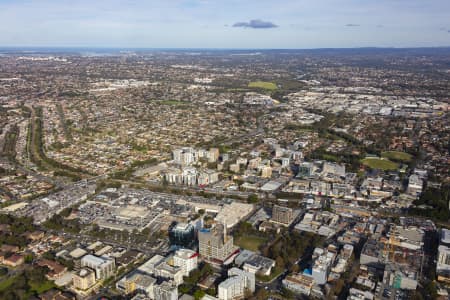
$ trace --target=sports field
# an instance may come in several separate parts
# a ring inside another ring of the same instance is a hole
[[[250,82],[248,85],[249,88],[257,88],[269,90],[273,90],[272,91],[277,90],[277,88],[278,88],[276,84],[271,82],[257,81],[253,82]]]
[[[412,155],[409,154],[404,152],[394,151],[385,151],[387,152],[382,152],[381,156],[392,160],[404,162],[410,162],[412,158]]]
[[[361,163],[373,169],[390,170],[394,170],[398,169],[399,165],[396,163],[387,159],[381,158],[366,158],[361,161]]]

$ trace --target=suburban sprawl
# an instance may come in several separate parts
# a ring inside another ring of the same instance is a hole
[[[419,49],[265,50],[124,50],[42,49],[25,51],[12,49],[0,50],[0,299],[150,299],[161,300],[308,299],[389,300],[414,299],[450,299],[450,52],[448,48]]]

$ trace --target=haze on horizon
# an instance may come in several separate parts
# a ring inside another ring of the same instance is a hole
[[[331,48],[364,47],[427,47],[450,46],[450,0],[321,0],[317,1],[303,0],[229,0],[225,1],[211,0],[130,0],[126,1],[112,0],[78,1],[58,0],[0,0],[0,46],[78,47],[165,48]]]

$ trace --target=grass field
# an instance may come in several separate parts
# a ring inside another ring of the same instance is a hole
[[[392,151],[385,151],[387,152],[382,152],[381,156],[392,160],[404,162],[410,162],[412,159],[412,155],[409,154],[404,152]]]
[[[328,154],[324,154],[322,155],[323,159],[330,161],[338,162],[339,160],[337,156],[335,155]]]
[[[40,294],[49,290],[57,286],[51,281],[47,280],[43,283],[37,284],[31,284],[27,292],[25,293],[29,296],[35,293]],[[7,279],[0,282],[0,292],[2,292],[8,289],[14,282],[17,278],[17,276],[11,276],[13,277],[8,277]]]
[[[361,161],[364,165],[365,165],[373,169],[390,170],[396,170],[399,166],[398,164],[387,159],[373,158],[366,158]]]
[[[253,236],[244,236],[234,240],[234,243],[240,247],[251,251],[259,251],[258,249],[260,245],[264,244],[267,240],[266,238]]]
[[[40,294],[49,290],[57,286],[51,281],[47,281],[43,284],[35,285],[32,284],[30,287],[31,290],[37,292],[35,293]]]
[[[5,290],[15,281],[16,277],[11,277],[7,278],[7,279],[0,282],[0,292],[4,291]]]
[[[249,88],[258,88],[263,89],[270,90],[272,91],[277,90],[277,86],[275,83],[269,82],[260,81],[256,81],[254,82],[250,82],[248,85]]]

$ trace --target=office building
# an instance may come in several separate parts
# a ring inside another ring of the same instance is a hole
[[[175,253],[173,257],[173,261],[174,265],[180,267],[184,276],[189,276],[189,274],[192,270],[197,269],[198,265],[198,253],[194,251],[187,249],[180,249],[175,252]]]
[[[317,256],[314,262],[312,269],[312,276],[315,281],[315,283],[320,285],[325,284],[328,280],[328,276],[332,265],[336,257],[336,253],[320,248],[315,248],[313,256]]]
[[[75,272],[74,272],[72,277],[73,283],[73,287],[78,290],[84,291],[87,290],[92,287],[95,283],[95,272],[91,269],[87,268],[83,268]]]
[[[183,185],[193,186],[195,186],[197,182],[197,176],[198,174],[196,168],[192,167],[185,167],[182,170]]]
[[[154,300],[178,300],[178,289],[176,285],[172,282],[166,281],[161,282],[163,283],[154,286]]]
[[[175,163],[185,166],[189,165],[193,163],[197,160],[197,156],[198,156],[194,148],[188,147],[184,147],[182,148],[173,150],[173,158]]]
[[[218,172],[214,170],[206,169],[208,170],[203,170],[199,172],[198,177],[198,185],[201,186],[202,186],[218,182],[219,180],[219,172]]]
[[[278,223],[286,225],[289,225],[293,220],[293,218],[294,214],[292,209],[290,208],[277,205],[274,205],[272,211],[272,221]]]
[[[261,177],[264,178],[271,178],[272,174],[272,168],[269,166],[263,166],[261,169]]]
[[[173,281],[175,285],[180,285],[183,281],[183,271],[181,267],[174,265],[171,258],[166,258],[160,255],[155,255],[142,265],[138,267],[138,271],[157,277]]]
[[[313,163],[309,162],[304,162],[300,164],[298,170],[297,178],[308,178],[312,176],[313,172]]]
[[[169,238],[171,246],[183,248],[192,248],[196,242],[195,229],[193,225],[188,223],[174,223],[169,229]]]
[[[218,291],[218,298],[222,300],[242,299],[247,291],[252,294],[255,290],[255,275],[237,268],[231,268],[228,272],[228,279],[219,284]]]
[[[407,190],[408,193],[415,196],[419,196],[422,192],[423,186],[423,181],[418,175],[414,174],[409,177],[409,178]]]
[[[88,267],[95,271],[96,280],[105,279],[115,274],[115,260],[110,258],[104,257],[100,257],[92,255],[85,255],[81,260],[81,266],[84,267]]]
[[[239,173],[240,169],[240,165],[236,163],[237,164],[231,164],[229,165],[229,169],[230,171],[235,173]]]
[[[284,158],[281,158],[281,164],[282,168],[288,168],[290,164],[290,158],[286,157],[282,157]]]
[[[261,158],[260,157],[256,157],[256,158],[250,160],[248,166],[249,169],[257,169],[257,168],[261,162]]]
[[[139,271],[135,271],[126,275],[119,280],[116,284],[116,288],[120,291],[125,294],[139,293],[145,295],[150,298],[154,298],[153,291],[154,286],[158,280],[147,274],[143,273]]]
[[[217,161],[219,158],[220,153],[218,148],[210,148],[210,149],[208,153],[208,162],[212,163]]]

